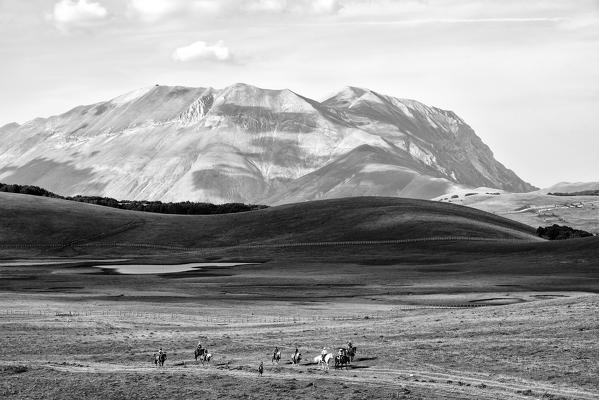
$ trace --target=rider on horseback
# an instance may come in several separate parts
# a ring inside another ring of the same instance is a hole
[[[327,356],[327,352],[326,347],[323,347],[322,351],[321,352],[322,362],[326,362],[325,357]]]
[[[162,348],[161,346],[158,352],[159,357],[160,356],[164,353]]]
[[[353,346],[351,341],[350,339],[347,343],[347,348],[350,353],[353,348]]]
[[[196,348],[197,350],[201,350],[202,348],[202,346],[201,341],[199,341]]]
[[[276,358],[278,353],[279,353],[279,349],[277,345],[274,350],[273,357],[274,358]]]

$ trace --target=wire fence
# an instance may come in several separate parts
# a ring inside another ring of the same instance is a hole
[[[405,244],[423,242],[454,241],[461,241],[492,242],[497,241],[520,242],[524,239],[504,238],[488,238],[465,236],[434,236],[430,237],[405,239],[375,240],[330,241],[310,242],[276,243],[248,244],[238,244],[230,246],[214,247],[203,247],[183,246],[173,243],[127,243],[98,241],[85,243],[79,242],[71,242],[59,243],[55,242],[45,243],[26,243],[0,242],[0,248],[22,249],[35,248],[93,247],[114,248],[140,248],[168,250],[175,250],[191,252],[210,252],[228,250],[258,249],[306,247],[347,246],[360,246],[383,245]]]
[[[389,311],[378,311],[371,313],[367,313],[336,315],[322,315],[318,314],[308,315],[262,315],[228,316],[193,314],[169,312],[151,312],[107,309],[103,310],[93,309],[62,310],[41,308],[35,309],[0,308],[0,317],[9,318],[25,317],[30,318],[59,318],[92,320],[96,318],[101,319],[133,320],[139,319],[168,322],[195,322],[213,325],[239,325],[282,324],[286,325],[308,323],[320,321],[336,321],[379,320],[405,317],[407,311],[439,309],[474,308],[489,306],[489,304],[441,304],[439,305],[413,305],[396,307]]]

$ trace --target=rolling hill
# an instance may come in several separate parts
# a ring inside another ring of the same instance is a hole
[[[95,195],[131,200],[231,202],[279,204],[356,195],[432,198],[460,187],[490,186],[516,192],[535,190],[496,160],[491,151],[465,122],[454,113],[425,105],[414,100],[400,99],[360,88],[348,87],[323,102],[318,102],[288,90],[267,90],[244,84],[236,84],[223,89],[155,86],[134,91],[108,101],[77,107],[61,115],[35,119],[22,125],[10,124],[0,128],[0,182],[35,185],[62,195]]]
[[[243,213],[199,216],[166,215],[122,210],[49,198],[7,193],[0,193],[0,242],[6,244],[89,243],[101,242],[165,244],[189,247],[221,247],[254,244],[290,244],[306,242],[355,241],[374,240],[394,240],[448,236],[469,236],[492,239],[516,239],[526,241],[539,241],[531,227],[471,208],[423,200],[374,197],[349,198],[292,204]]]

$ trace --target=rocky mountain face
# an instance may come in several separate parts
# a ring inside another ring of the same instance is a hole
[[[516,192],[536,190],[495,160],[491,151],[465,122],[452,112],[430,107],[416,101],[390,97],[365,89],[348,87],[323,102],[317,102],[288,90],[267,90],[243,84],[236,84],[224,89],[156,86],[138,90],[105,102],[75,108],[61,115],[35,119],[22,125],[10,124],[0,128],[0,182],[36,185],[64,195],[87,194],[134,200],[233,202],[275,204],[345,196],[370,195],[433,198],[457,188],[486,186]]]

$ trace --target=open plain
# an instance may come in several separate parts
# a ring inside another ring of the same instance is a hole
[[[100,207],[17,195],[2,195],[2,259],[0,263],[0,345],[5,350],[0,366],[0,397],[10,399],[33,398],[211,398],[436,399],[599,399],[599,295],[599,243],[596,237],[558,242],[538,240],[530,227],[483,212],[449,204],[399,199],[359,198],[307,203],[223,216],[165,216],[105,209]],[[121,275],[102,265],[209,263],[248,263],[207,266],[171,273]],[[348,368],[323,370],[312,361],[324,346],[333,353],[350,339],[357,348],[356,358]],[[200,339],[214,357],[209,363],[195,362],[192,351]],[[165,367],[155,367],[152,356],[161,347],[168,353]],[[300,365],[291,366],[289,358],[297,346],[304,357]],[[275,345],[283,351],[280,364],[270,363]],[[259,362],[265,362],[264,376],[257,376]],[[46,232],[34,225],[43,220]]]

